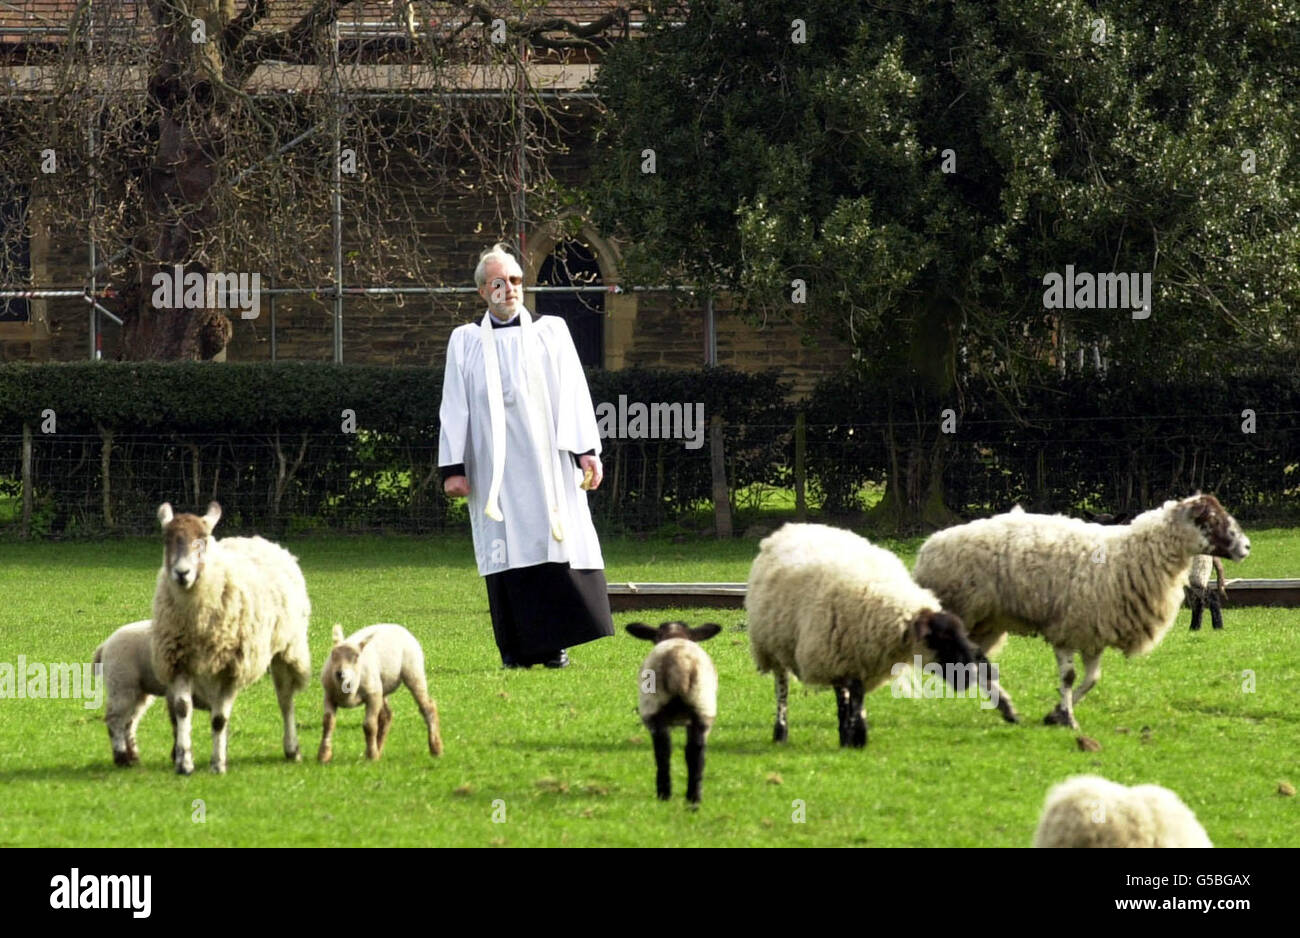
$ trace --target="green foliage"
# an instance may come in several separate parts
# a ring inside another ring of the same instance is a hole
[[[883,5],[855,0],[717,0],[689,5],[681,28],[650,18],[646,40],[617,46],[605,60],[596,86],[608,109],[600,132],[599,165],[586,194],[596,223],[628,241],[628,270],[643,280],[685,279],[736,290],[749,310],[801,315],[839,326],[869,358],[913,363],[916,379],[942,389],[942,371],[927,373],[924,360],[933,356],[960,372],[982,372],[1004,388],[1059,348],[1100,343],[1111,359],[1168,374],[1208,369],[1229,355],[1295,345],[1300,323],[1300,79],[1291,59],[1300,44],[1300,10],[1284,4],[1112,2],[1012,0]],[[1080,271],[1153,271],[1153,312],[1147,320],[1118,309],[1044,310],[1043,276],[1072,264]],[[807,307],[789,303],[795,277],[808,283]],[[640,171],[645,148],[656,150],[656,173]],[[807,43],[791,42],[791,22],[806,23]],[[940,171],[950,155],[956,172]]]

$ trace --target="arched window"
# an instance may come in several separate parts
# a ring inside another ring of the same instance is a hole
[[[583,366],[604,368],[604,329],[605,293],[593,292],[544,292],[536,294],[535,309],[538,314],[555,315],[565,318]],[[542,263],[538,273],[537,286],[597,286],[603,283],[593,247],[580,240],[561,240]]]

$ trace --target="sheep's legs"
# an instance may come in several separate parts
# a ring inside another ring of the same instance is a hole
[[[1212,592],[1209,597],[1209,604],[1213,629],[1218,630],[1223,629],[1223,622],[1220,597],[1217,594]]]
[[[1084,681],[1072,695],[1072,707],[1076,707],[1085,695],[1089,691],[1097,684],[1101,671],[1101,652],[1091,653],[1081,652],[1082,659],[1085,671]]]
[[[379,718],[382,702],[382,697],[370,697],[365,702],[366,710],[363,722],[363,728],[366,744],[366,758],[373,760],[379,758],[380,752],[378,744]]]
[[[671,776],[670,772],[671,752],[671,746],[670,727],[656,719],[649,728],[652,736],[656,769],[656,787],[657,797],[661,800],[669,800],[671,796]]]
[[[216,697],[212,701],[211,721],[213,746],[210,769],[217,774],[225,774],[227,767],[227,751],[229,728],[229,720],[235,697],[233,689],[223,687],[217,691]]]
[[[168,690],[167,703],[172,717],[174,732],[173,760],[176,772],[183,775],[191,775],[194,769],[191,745],[192,693],[190,679],[185,675],[178,675],[173,680]]]
[[[1060,679],[1060,702],[1056,708],[1043,719],[1046,725],[1064,725],[1078,729],[1078,724],[1074,717],[1072,703],[1072,689],[1076,676],[1073,660],[1074,654],[1072,649],[1054,648]]]
[[[1204,603],[1199,596],[1194,596],[1191,601],[1191,618],[1190,631],[1199,631],[1201,628],[1201,622],[1204,609]]]
[[[297,762],[301,760],[301,752],[297,734],[294,702],[293,697],[296,683],[293,669],[281,656],[272,658],[271,667],[273,681],[284,725],[283,748],[286,759]]]
[[[318,754],[318,762],[323,764],[332,761],[332,736],[334,731],[336,718],[336,708],[327,694],[324,701],[323,732]]]
[[[408,685],[427,726],[429,751],[434,756],[441,756],[443,749],[438,712],[435,702],[428,696],[427,689],[422,672],[412,676]]]
[[[868,728],[865,716],[864,701],[865,690],[862,682],[856,678],[848,682],[849,698],[849,746],[856,748],[862,748],[866,746]]]
[[[706,741],[710,730],[709,724],[697,717],[692,719],[687,728],[687,738],[685,750],[688,773],[687,800],[692,804],[698,804],[701,799],[701,784],[704,770]]]
[[[382,752],[392,723],[393,717],[392,710],[386,697],[379,712],[378,721],[378,727],[377,744],[378,754],[382,757]]]
[[[148,694],[140,694],[137,698],[122,705],[111,698],[105,718],[112,748],[115,765],[128,766],[138,764],[139,758],[137,746],[136,731],[141,718],[152,702],[152,696]]]
[[[783,670],[776,670],[775,675],[776,716],[773,733],[773,742],[786,742],[788,738],[788,697],[789,673]]]

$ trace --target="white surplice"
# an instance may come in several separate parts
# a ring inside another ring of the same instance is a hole
[[[523,354],[523,326],[511,325],[491,330],[500,373],[505,435],[504,478],[499,497],[500,522],[484,513],[492,480],[494,447],[487,376],[480,323],[455,328],[449,340],[440,413],[439,466],[464,464],[470,487],[469,510],[477,565],[481,576],[548,562],[568,562],[574,569],[603,569],[603,559],[587,505],[587,493],[580,488],[583,475],[570,454],[601,451],[600,437],[586,379],[566,323],[558,316],[545,316],[533,320],[532,329],[549,400],[554,447],[548,455],[555,484],[563,487],[559,525],[552,524],[539,451],[545,452],[549,442],[530,431],[527,404],[527,377]]]

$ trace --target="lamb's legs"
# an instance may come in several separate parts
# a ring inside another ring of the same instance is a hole
[[[701,784],[704,770],[706,741],[711,725],[698,717],[693,717],[687,728],[687,738],[685,750],[688,773],[687,800],[692,804],[698,804],[701,799]]]
[[[1223,622],[1220,598],[1216,592],[1211,592],[1208,600],[1210,609],[1212,625],[1213,629],[1218,630],[1223,629]]]
[[[1094,653],[1081,652],[1082,659],[1085,671],[1084,681],[1072,695],[1072,708],[1077,706],[1087,692],[1095,686],[1100,676],[1102,651]]]
[[[670,727],[664,723],[655,718],[649,728],[652,736],[656,769],[656,787],[657,797],[661,800],[669,800],[671,796],[671,776],[670,772],[671,754],[671,746]]]
[[[168,707],[172,717],[174,733],[173,760],[176,772],[183,775],[191,775],[194,767],[191,745],[192,693],[190,678],[186,675],[177,675],[172,681],[168,691]]]
[[[105,717],[115,764],[121,766],[138,765],[139,759],[136,736],[136,730],[142,716],[153,700],[151,695],[142,693],[135,699],[124,704],[110,700]]]
[[[776,716],[773,733],[773,742],[786,742],[788,738],[788,697],[789,675],[785,670],[776,670],[775,678]]]
[[[1014,707],[1011,695],[997,681],[996,664],[990,663],[990,674],[984,688],[996,702],[996,706],[1005,721],[1011,723],[1020,723],[1020,718]],[[1006,633],[995,628],[987,628],[981,631],[978,625],[970,633],[970,638],[980,649],[986,657],[996,651],[1006,638]]]
[[[284,725],[283,748],[286,759],[296,762],[301,761],[301,752],[297,734],[294,703],[293,697],[296,683],[294,671],[282,657],[277,656],[272,659],[271,668],[273,681]]]
[[[318,761],[323,764],[332,761],[332,736],[334,731],[336,718],[336,708],[327,694],[324,701],[323,732],[318,754]]]
[[[379,712],[378,721],[378,728],[377,747],[379,755],[382,756],[382,752],[392,723],[393,718],[392,709],[386,697]]]
[[[1201,628],[1201,624],[1204,608],[1204,603],[1199,595],[1194,595],[1191,601],[1191,618],[1190,631],[1199,631]]]
[[[1078,724],[1074,717],[1072,705],[1072,689],[1076,676],[1073,660],[1074,654],[1072,649],[1056,647],[1054,651],[1057,661],[1058,671],[1060,678],[1060,702],[1056,708],[1044,718],[1045,725],[1064,725],[1078,729]]]
[[[422,671],[410,676],[408,684],[427,726],[429,751],[434,756],[441,756],[443,749],[438,712],[435,702],[428,695],[427,688]]]
[[[225,774],[227,767],[227,752],[230,715],[232,711],[235,694],[233,688],[221,687],[212,702],[211,721],[213,743],[211,769],[214,773]]]
[[[836,701],[839,744],[842,748],[849,746],[851,737],[850,693],[848,681],[839,681],[832,686]]]
[[[363,728],[366,744],[366,758],[373,760],[380,758],[380,752],[378,744],[379,716],[382,706],[383,700],[382,696],[377,695],[365,699],[366,710],[363,722]]]

